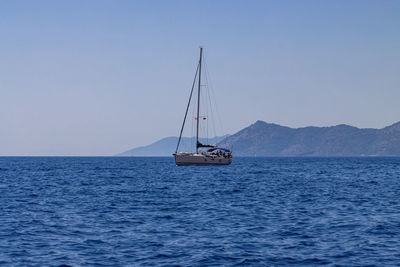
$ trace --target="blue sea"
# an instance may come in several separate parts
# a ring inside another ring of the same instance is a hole
[[[350,266],[400,266],[400,158],[234,158],[231,166],[176,167],[172,158],[65,157],[0,157],[0,266],[95,266],[211,266],[216,265],[279,266],[294,265],[298,266],[321,265]]]

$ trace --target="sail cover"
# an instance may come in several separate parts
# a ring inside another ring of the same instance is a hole
[[[204,145],[201,143],[197,141],[197,148],[202,148],[200,147],[208,148],[206,147],[214,148],[217,146],[213,145]]]

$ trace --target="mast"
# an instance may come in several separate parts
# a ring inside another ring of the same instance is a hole
[[[199,136],[199,125],[200,117],[199,119],[200,103],[200,97],[201,79],[201,75],[202,59],[202,55],[203,49],[204,48],[200,47],[200,55],[199,68],[199,72],[198,89],[198,97],[197,114],[197,122],[196,139],[196,154],[198,154],[198,146],[199,140],[198,142]]]

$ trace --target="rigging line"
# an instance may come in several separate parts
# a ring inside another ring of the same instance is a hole
[[[187,115],[191,100],[195,84],[196,79],[198,72],[200,64],[200,62],[197,67],[191,91],[188,103],[185,114],[182,126],[180,133],[180,134],[177,145],[175,153],[177,153],[181,139]]]
[[[202,109],[203,111],[199,118],[202,123],[201,125],[200,123],[200,132],[203,139],[202,141],[206,143],[207,144],[209,144],[208,135],[208,113],[209,115],[208,109],[208,105],[206,95],[207,97],[207,89],[206,78],[207,77],[203,76],[204,77],[203,79],[201,95],[201,101],[203,104]],[[202,67],[204,70],[205,65],[204,60],[203,58],[203,63]]]
[[[191,131],[190,140],[190,146],[191,152],[194,152],[193,148],[195,147],[195,143],[196,125],[196,119],[195,121],[196,115],[196,105],[192,105],[191,122],[191,127],[192,125]],[[196,84],[195,86],[197,86]]]
[[[203,56],[203,67],[205,71],[204,72],[204,88],[206,88],[202,91],[203,93],[202,95],[203,99],[203,103],[205,103],[205,114],[206,126],[205,130],[206,142],[208,144],[210,144],[209,135],[209,120],[212,119],[209,109],[209,104],[207,96],[209,95],[209,89],[207,75],[207,65],[206,58],[207,57]]]
[[[207,91],[208,101],[210,109],[210,117],[212,118],[211,120],[212,128],[214,136],[215,138],[217,135],[217,133],[215,125],[214,115],[213,108],[213,104],[211,100],[211,92],[209,91],[212,91],[211,82],[210,84],[209,77],[208,67],[209,66],[205,65],[206,69],[205,67],[206,79],[208,85],[209,84],[211,85],[207,86]]]
[[[203,94],[204,101],[206,109],[207,121],[206,126],[207,124],[206,133],[207,139],[207,143],[209,143],[209,123],[209,119],[211,119],[211,115],[209,111],[208,94],[208,90],[209,90],[208,86],[207,77],[206,72],[207,74],[207,70],[206,66],[207,66],[204,59],[204,64],[203,62],[204,68],[204,78],[206,86]]]
[[[196,114],[196,106],[194,105],[192,105],[191,116],[191,126],[190,143],[190,151],[193,152],[194,152],[193,148],[195,147],[195,143],[196,121],[195,122]]]
[[[208,87],[208,91],[209,101],[211,111],[213,118],[215,117],[214,114],[214,109],[216,114],[216,115],[218,118],[220,129],[217,129],[216,125],[215,127],[216,120],[214,119],[212,120],[212,124],[215,138],[217,135],[217,131],[220,130],[221,130],[221,135],[225,134],[224,133],[222,125],[221,117],[218,111],[218,107],[216,103],[215,94],[213,88],[211,77],[209,73],[208,66],[209,65],[204,66],[206,67],[205,70]],[[215,105],[215,109],[212,108],[213,105]],[[213,99],[214,101],[214,103],[210,100]]]
[[[223,136],[225,132],[223,126],[220,113],[216,101],[215,93],[213,89],[213,85],[212,82],[211,77],[209,78],[210,88],[212,88],[211,92],[212,96],[211,98],[213,99],[215,107],[215,111],[216,111],[219,124],[221,132],[221,133]]]
[[[214,101],[212,101],[215,107],[214,110],[217,114],[217,116],[219,124],[219,129],[217,129],[221,131],[221,135],[222,137],[225,133],[222,121],[219,107],[216,102],[215,92],[211,76],[208,72],[208,66],[206,69],[207,77],[207,82],[209,85],[211,93],[211,99]],[[232,151],[233,147],[232,143],[226,142],[226,139],[224,139],[225,141],[225,145],[231,148]],[[217,130],[216,127],[215,130]],[[216,122],[215,120],[214,122]],[[222,139],[221,141],[223,141]]]

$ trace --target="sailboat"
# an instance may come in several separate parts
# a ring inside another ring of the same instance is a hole
[[[173,155],[175,158],[175,162],[177,166],[194,165],[227,165],[231,164],[232,158],[232,153],[229,149],[210,144],[202,144],[199,140],[200,112],[200,103],[201,81],[202,67],[203,49],[204,48],[200,47],[200,57],[196,72],[191,91],[184,118],[175,152]],[[198,76],[197,104],[196,129],[196,137],[195,152],[178,152],[181,139],[186,120],[195,85],[196,79]]]

